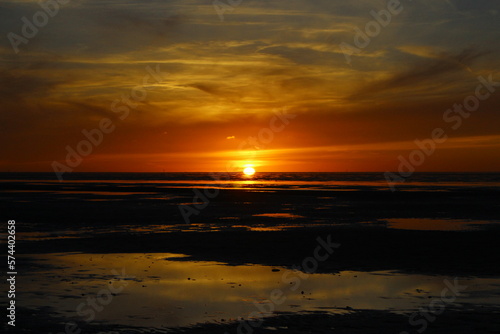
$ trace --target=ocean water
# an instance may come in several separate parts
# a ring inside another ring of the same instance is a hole
[[[372,187],[382,190],[389,189],[390,184],[383,173],[342,173],[338,172],[332,173],[300,172],[288,173],[266,172],[258,172],[251,176],[247,176],[242,173],[201,173],[67,173],[63,175],[63,182],[59,181],[54,173],[0,173],[0,182],[46,183],[56,182],[61,184],[85,182],[136,184],[144,183],[148,184],[171,185],[177,187],[196,187],[205,186],[223,188],[232,188],[239,186],[246,188],[260,188],[307,189],[349,189],[355,187]],[[395,185],[399,188],[404,189],[427,187],[431,188],[448,187],[491,187],[500,188],[500,173],[415,173]]]
[[[354,226],[376,226],[388,228],[419,230],[460,230],[494,228],[500,226],[500,204],[498,195],[500,191],[500,173],[416,173],[396,186],[393,193],[383,173],[259,173],[249,176],[239,173],[73,173],[65,174],[65,180],[61,183],[54,173],[0,173],[0,202],[3,213],[25,225],[23,238],[44,238],[75,237],[98,233],[128,232],[141,233],[157,233],[187,231],[218,231],[230,229],[254,231],[277,231],[293,228],[331,225]]]

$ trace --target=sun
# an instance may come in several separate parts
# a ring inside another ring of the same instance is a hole
[[[244,174],[248,176],[250,176],[254,174],[255,173],[255,169],[251,167],[246,167],[243,171]]]

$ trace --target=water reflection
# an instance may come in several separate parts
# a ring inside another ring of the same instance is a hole
[[[198,323],[246,318],[251,312],[258,311],[258,305],[269,298],[272,289],[280,289],[286,299],[282,304],[275,307],[277,311],[329,310],[333,312],[345,312],[349,309],[375,309],[401,311],[418,309],[429,303],[429,297],[439,296],[444,286],[443,281],[446,277],[437,276],[409,275],[386,272],[343,272],[336,274],[306,274],[281,268],[256,265],[240,266],[229,266],[215,262],[199,262],[182,259],[183,255],[173,254],[60,254],[23,256],[25,260],[34,261],[36,271],[20,276],[19,289],[22,293],[18,300],[23,306],[35,309],[48,306],[64,317],[83,320],[76,312],[78,305],[93,297],[117,279],[110,271],[115,269],[126,274],[129,284],[119,293],[96,316],[95,320],[113,324],[153,327],[173,327]],[[460,281],[468,287],[465,294],[458,298],[457,302],[469,302],[498,304],[500,279],[469,278]]]
[[[490,221],[469,220],[461,219],[442,219],[420,218],[398,218],[396,219],[387,219],[388,227],[397,229],[416,230],[429,230],[450,231],[467,230],[480,229],[481,226],[486,227],[496,224],[500,224],[498,222]]]
[[[18,232],[18,235],[25,241],[76,238],[90,238],[96,235],[127,233],[148,234],[154,233],[197,232],[244,231],[285,231],[294,229],[331,226],[331,222],[328,224],[321,220],[308,220],[303,216],[291,213],[265,213],[263,214],[254,214],[253,217],[275,219],[275,223],[270,219],[262,223],[253,222],[248,224],[241,223],[241,218],[233,216],[221,217],[213,223],[206,223],[146,225],[123,225],[111,227],[82,227],[76,230],[68,226],[66,230]],[[500,226],[500,221],[445,219],[413,218],[391,218],[367,222],[361,222],[361,224],[407,230],[438,231],[475,230],[493,228]],[[355,223],[336,223],[337,226],[355,226]]]
[[[280,218],[288,218],[292,219],[297,218],[304,218],[304,216],[297,215],[288,213],[265,213],[263,214],[255,214],[252,216],[257,217],[261,217]]]

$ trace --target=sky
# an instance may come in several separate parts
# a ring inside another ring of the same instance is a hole
[[[129,172],[157,172],[238,171],[249,165],[259,171],[288,172],[331,172],[396,171],[409,164],[417,171],[500,171],[500,2],[485,0],[351,1],[329,0],[143,0],[54,0],[40,1],[0,1],[0,171]]]

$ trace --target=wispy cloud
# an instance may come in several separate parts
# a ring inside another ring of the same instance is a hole
[[[483,51],[478,51],[472,48],[464,50],[458,54],[454,55],[447,53],[441,53],[431,54],[428,50],[417,52],[412,52],[425,56],[425,60],[419,60],[408,69],[395,73],[390,74],[388,78],[383,79],[370,82],[358,89],[356,93],[352,94],[348,99],[361,99],[373,96],[377,94],[392,90],[399,91],[407,89],[415,90],[424,83],[440,80],[442,85],[442,81],[451,81],[444,76],[458,72],[470,72],[470,67],[474,61],[488,53]]]

